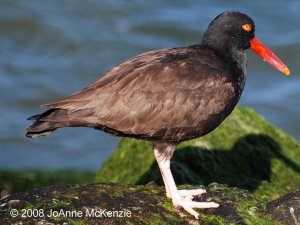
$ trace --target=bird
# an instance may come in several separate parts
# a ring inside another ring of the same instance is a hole
[[[34,121],[27,128],[26,136],[30,138],[44,137],[59,128],[68,127],[91,127],[116,136],[129,137],[140,140],[145,140],[152,143],[155,157],[162,176],[167,197],[171,198],[173,205],[177,208],[182,208],[196,218],[199,218],[199,214],[194,208],[216,208],[220,205],[215,202],[201,202],[193,201],[194,197],[206,193],[205,189],[185,190],[178,190],[170,168],[170,161],[177,145],[181,142],[203,136],[217,128],[234,109],[240,98],[245,85],[247,60],[245,51],[250,48],[267,62],[286,75],[290,75],[290,71],[277,56],[255,37],[255,24],[249,16],[239,11],[231,10],[220,13],[209,25],[200,43],[184,47],[167,48],[146,52],[124,61],[114,67],[89,86],[63,99],[53,103],[40,105],[47,110],[28,119]]]

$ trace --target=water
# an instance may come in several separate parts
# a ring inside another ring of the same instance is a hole
[[[130,57],[145,51],[162,48],[188,45],[198,43],[209,22],[220,12],[231,9],[243,10],[256,21],[256,36],[273,50],[292,69],[292,76],[286,77],[265,63],[253,53],[248,52],[248,81],[240,103],[244,106],[251,107],[288,133],[300,141],[300,81],[299,77],[300,39],[300,4],[299,0],[250,2],[232,1],[173,1],[169,0],[151,1],[130,1],[113,0],[105,1],[53,0],[43,1],[1,0],[0,6],[0,168],[20,169],[25,168],[76,168],[96,170],[116,146],[119,139],[111,137],[101,132],[86,128],[68,128],[57,131],[45,139],[32,140],[24,137],[25,129],[28,124],[27,117],[40,112],[39,105],[57,100],[82,88],[94,81],[102,74],[114,65]]]

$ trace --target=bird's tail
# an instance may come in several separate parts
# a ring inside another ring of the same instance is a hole
[[[26,137],[33,138],[37,138],[46,136],[54,131],[58,128],[65,127],[76,127],[80,126],[93,127],[95,122],[94,121],[94,117],[90,115],[92,115],[94,111],[92,108],[86,108],[74,110],[56,108],[52,108],[44,112],[45,113],[35,115],[27,119],[35,121],[27,127]]]
[[[55,115],[59,109],[51,109],[44,112],[45,113],[35,115],[27,119],[34,121],[34,122],[27,127],[27,130],[26,137],[33,138],[38,138],[46,136],[54,131],[59,127],[58,124],[54,119]]]

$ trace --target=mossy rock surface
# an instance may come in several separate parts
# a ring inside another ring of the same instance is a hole
[[[184,188],[205,188],[208,192],[194,199],[198,201],[217,201],[222,205],[216,209],[199,209],[200,215],[199,221],[181,209],[177,209],[172,205],[171,200],[166,197],[163,187],[150,184],[141,186],[131,185],[120,185],[109,183],[103,183],[101,184],[92,184],[84,186],[72,186],[68,185],[48,187],[43,189],[13,194],[0,200],[0,224],[68,224],[81,225],[86,224],[90,225],[103,224],[145,224],[149,225],[178,224],[257,224],[263,225],[268,224],[280,224],[266,215],[265,207],[266,203],[266,198],[259,199],[247,191],[214,183],[206,187],[200,186],[190,186]],[[39,210],[40,215],[34,216],[21,217],[23,212],[31,212],[31,210]],[[19,215],[15,217],[10,216],[11,210],[17,210]],[[59,214],[50,214],[50,210],[65,213],[57,216]],[[66,215],[69,212],[76,212],[75,216]],[[121,216],[120,211],[124,212]],[[111,217],[108,215],[115,215]]]
[[[182,143],[178,145],[171,162],[171,167],[175,180],[178,185],[186,184],[201,185],[207,185],[213,182],[221,183],[247,190],[260,196],[266,196],[270,199],[275,199],[300,187],[300,146],[295,140],[268,122],[263,118],[250,109],[246,109],[238,106],[229,117],[215,130],[209,134],[203,137]],[[96,181],[105,182],[113,182],[121,184],[146,184],[152,181],[158,184],[162,184],[161,176],[154,158],[152,147],[148,142],[138,141],[132,139],[124,138],[108,160],[103,165],[96,175]]]

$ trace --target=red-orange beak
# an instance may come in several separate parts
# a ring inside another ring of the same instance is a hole
[[[259,55],[262,59],[266,61],[280,71],[286,75],[290,75],[290,71],[285,65],[275,54],[256,38],[254,38],[250,41],[251,45],[251,49]]]

